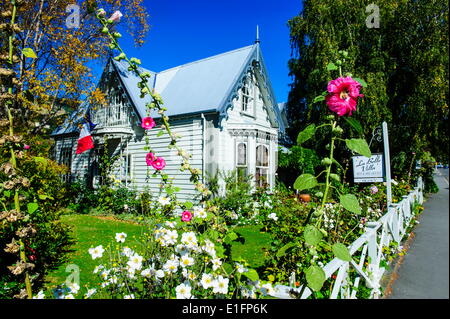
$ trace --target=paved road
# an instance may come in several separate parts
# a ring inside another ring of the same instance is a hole
[[[448,169],[438,169],[435,176],[435,180],[439,188],[439,192],[431,195],[424,204],[424,210],[414,231],[415,235],[401,265],[400,266],[397,273],[398,277],[392,284],[392,293],[386,298],[391,299],[449,299],[449,174]]]

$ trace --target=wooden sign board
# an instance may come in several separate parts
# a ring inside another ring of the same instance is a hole
[[[385,181],[385,175],[383,155],[382,152],[378,154],[373,154],[370,158],[362,156],[352,156],[353,166],[353,174],[355,183],[362,183],[381,182]]]

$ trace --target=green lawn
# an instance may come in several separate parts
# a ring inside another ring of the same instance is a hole
[[[127,236],[125,244],[131,248],[139,247],[136,240],[144,231],[144,227],[133,223],[116,220],[112,218],[86,215],[67,215],[62,217],[61,221],[73,227],[72,230],[72,235],[76,242],[72,247],[73,251],[69,255],[69,261],[54,271],[47,275],[46,279],[48,283],[47,287],[52,288],[59,284],[64,283],[70,272],[66,272],[66,267],[71,264],[78,265],[80,272],[80,287],[88,286],[90,288],[97,287],[100,282],[96,274],[93,273],[94,268],[100,263],[99,259],[93,260],[91,256],[88,252],[89,248],[103,245],[106,254],[106,247],[110,244],[115,244],[115,233],[125,232]]]
[[[89,248],[101,245],[105,248],[104,257],[106,253],[106,247],[111,244],[116,246],[115,235],[117,233],[124,232],[128,235],[125,244],[134,250],[139,251],[139,243],[136,239],[145,231],[145,227],[134,223],[118,220],[111,217],[105,217],[86,215],[66,215],[61,218],[62,222],[72,226],[72,235],[75,240],[72,251],[69,255],[69,261],[54,271],[47,275],[46,279],[48,283],[46,288],[53,288],[60,284],[64,283],[70,272],[66,272],[66,267],[71,264],[78,265],[80,272],[80,287],[96,288],[101,282],[96,274],[93,273],[94,268],[100,264],[100,259],[93,260],[91,256],[88,252]],[[262,232],[260,232],[260,226],[240,226],[233,230],[241,237],[239,241],[233,242],[231,252],[233,257],[240,257],[248,262],[250,267],[255,268],[262,266],[265,259],[265,249],[270,248],[270,234]]]
[[[263,265],[266,258],[266,250],[269,250],[271,241],[271,237],[269,233],[264,232],[260,232],[261,226],[255,225],[250,225],[248,226],[240,226],[235,228],[234,231],[243,238],[243,242],[239,241],[233,242],[231,250],[232,255],[233,259],[241,257],[243,259],[248,263],[250,267],[257,268]]]

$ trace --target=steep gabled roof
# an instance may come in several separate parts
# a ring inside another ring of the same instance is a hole
[[[220,111],[226,96],[252,55],[256,47],[252,45],[179,66],[157,73],[141,68],[141,71],[149,71],[152,75],[150,82],[152,86],[162,97],[164,102],[164,106],[168,108],[166,115],[170,116],[209,111]],[[140,91],[136,84],[141,80],[136,75],[128,70],[128,66],[127,62],[122,62],[112,61],[119,74],[122,82],[129,94],[137,111],[141,117],[145,116],[146,110],[145,104],[151,101],[149,95],[144,99],[140,99]]]
[[[241,48],[158,72],[151,71],[140,67],[139,72],[148,71],[151,75],[149,83],[152,88],[163,97],[164,106],[168,108],[165,115],[169,116],[193,114],[203,112],[217,112],[223,115],[227,115],[227,109],[231,104],[231,99],[235,96],[237,87],[241,85],[240,80],[255,60],[259,61],[262,71],[261,79],[264,98],[268,104],[269,117],[274,125],[278,128],[281,117],[260,51],[259,43]],[[111,58],[110,62],[117,72],[121,82],[125,88],[137,113],[141,118],[146,116],[146,104],[152,100],[148,94],[144,99],[140,98],[140,90],[137,85],[141,79],[128,69],[128,65],[126,61],[118,62]],[[67,121],[52,133],[53,136],[78,131],[78,126],[72,127],[72,123],[76,121],[76,117],[73,113]],[[156,119],[159,114],[153,114]]]

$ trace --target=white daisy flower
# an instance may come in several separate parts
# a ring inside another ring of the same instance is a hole
[[[204,289],[208,289],[208,288],[212,287],[213,278],[214,277],[210,274],[203,273],[202,277],[200,282],[201,284]]]
[[[228,285],[229,279],[224,277],[220,275],[212,282],[213,292],[216,293],[227,294],[228,292]]]
[[[194,259],[186,254],[182,256],[181,256],[180,260],[180,264],[182,268],[194,265]]]
[[[207,217],[207,214],[205,210],[203,210],[205,209],[201,207],[198,207],[194,208],[194,217],[204,219]]]
[[[236,263],[236,267],[238,272],[241,273],[247,272],[249,270],[242,265],[243,264]]]
[[[187,299],[191,298],[191,289],[192,289],[189,283],[183,283],[181,284],[175,288],[176,292],[176,298],[179,299]]]
[[[162,197],[159,197],[158,201],[161,206],[164,206],[169,205],[171,200],[170,199],[170,198],[164,196],[160,196]]]
[[[132,269],[139,270],[143,267],[142,266],[143,257],[137,254],[134,254],[134,255],[130,257],[129,262],[128,260],[127,265]]]
[[[70,290],[71,293],[76,294],[77,294],[80,288],[80,286],[76,283],[71,283],[67,284],[67,286]]]
[[[277,215],[275,214],[277,213],[272,213],[268,215],[268,218],[273,219],[275,221],[279,220],[278,219]]]
[[[160,269],[161,270],[156,270],[155,275],[156,278],[159,279],[163,278],[165,275],[164,271]]]
[[[263,284],[261,288],[261,291],[264,295],[265,296],[273,294],[275,292],[274,288],[273,288],[271,283],[265,283],[267,284]]]
[[[94,248],[91,248],[88,250],[90,255],[91,255],[92,259],[101,258],[103,254],[104,250],[102,246],[103,245],[100,245]]]
[[[116,233],[115,238],[117,242],[123,242],[121,243],[125,242],[125,240],[127,236],[127,234],[123,232],[121,233]]]
[[[211,260],[211,262],[213,265],[213,270],[217,270],[222,264],[222,260],[221,262],[220,258],[215,258]]]
[[[165,273],[175,273],[177,271],[179,264],[179,262],[175,260],[169,260],[163,265],[163,269]]]
[[[128,247],[124,247],[122,250],[122,255],[123,255],[129,258],[134,254],[134,251]]]

